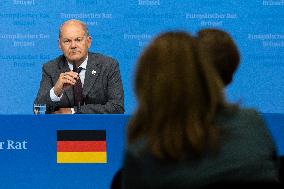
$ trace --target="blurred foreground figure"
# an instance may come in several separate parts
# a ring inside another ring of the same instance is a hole
[[[223,83],[211,61],[207,56],[207,52],[202,51],[195,38],[184,32],[169,32],[158,35],[143,52],[138,61],[135,82],[135,86],[138,102],[137,109],[130,121],[127,130],[127,143],[123,165],[122,182],[122,189],[143,189],[170,188],[174,189],[187,188],[198,188],[210,186],[217,183],[277,183],[278,179],[274,156],[276,148],[265,124],[257,112],[252,109],[245,109],[226,103],[223,94]]]

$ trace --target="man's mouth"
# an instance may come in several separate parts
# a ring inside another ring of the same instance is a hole
[[[77,51],[71,51],[70,54],[72,55],[74,55],[80,52]]]

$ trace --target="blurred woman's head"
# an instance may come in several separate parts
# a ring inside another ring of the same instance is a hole
[[[207,60],[202,58],[202,52],[198,52],[198,46],[195,38],[184,32],[166,32],[157,36],[143,52],[137,63],[137,69],[135,83],[135,88],[138,100],[138,107],[130,122],[128,130],[128,139],[129,143],[135,142],[140,137],[147,140],[147,145],[151,152],[158,158],[181,159],[188,154],[184,153],[190,151],[193,156],[199,155],[209,146],[213,148],[217,145],[218,132],[213,123],[218,108],[224,104],[222,92],[222,84],[213,66]]]
[[[238,67],[240,60],[240,55],[237,47],[235,43],[231,37],[228,33],[219,29],[203,29],[198,32],[197,37],[199,42],[200,50],[207,54],[207,56],[211,58],[211,62],[213,63],[225,85],[227,85],[231,83],[233,78],[233,76]]]

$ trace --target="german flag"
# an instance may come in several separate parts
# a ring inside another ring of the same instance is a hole
[[[57,163],[107,163],[106,140],[106,130],[57,130]]]

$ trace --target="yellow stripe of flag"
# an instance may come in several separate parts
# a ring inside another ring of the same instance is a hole
[[[57,152],[57,163],[107,163],[107,157],[106,152]]]

